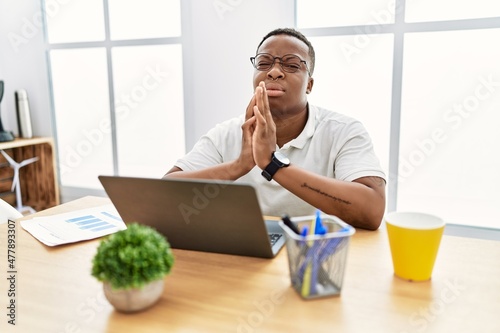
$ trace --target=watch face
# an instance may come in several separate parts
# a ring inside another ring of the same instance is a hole
[[[289,158],[285,155],[281,153],[278,151],[277,150],[274,154],[274,157],[283,164],[285,165],[289,165],[290,163],[290,162]]]

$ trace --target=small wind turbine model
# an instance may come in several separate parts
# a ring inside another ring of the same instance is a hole
[[[36,212],[32,207],[28,206],[23,206],[21,192],[19,173],[19,170],[23,167],[36,161],[40,158],[36,157],[30,158],[18,163],[11,158],[4,150],[0,150],[0,152],[9,163],[14,170],[13,182],[12,184],[11,191],[15,190],[16,196],[16,209],[21,213],[28,211],[31,213],[35,213]]]

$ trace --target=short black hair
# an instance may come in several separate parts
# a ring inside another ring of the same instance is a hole
[[[259,44],[256,53],[265,40],[272,36],[281,35],[286,35],[294,37],[300,40],[308,46],[308,54],[311,60],[311,64],[309,66],[310,75],[312,76],[314,70],[315,64],[315,52],[313,47],[309,40],[300,32],[292,28],[278,28],[265,35]]]

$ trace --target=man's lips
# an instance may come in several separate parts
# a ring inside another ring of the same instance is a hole
[[[276,97],[281,96],[285,94],[285,90],[284,89],[281,85],[273,83],[270,83],[266,85],[266,87],[267,95],[270,97]]]

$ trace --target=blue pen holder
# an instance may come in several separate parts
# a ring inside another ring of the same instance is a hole
[[[310,299],[328,296],[340,295],[344,277],[349,241],[351,236],[355,233],[355,229],[337,217],[329,215],[321,215],[322,224],[327,230],[326,234],[320,235],[312,235],[302,236],[295,233],[281,221],[279,223],[286,235],[286,243],[291,281],[293,287],[299,295],[305,299]],[[306,228],[309,230],[315,222],[316,216],[291,217],[291,221],[302,231]]]

